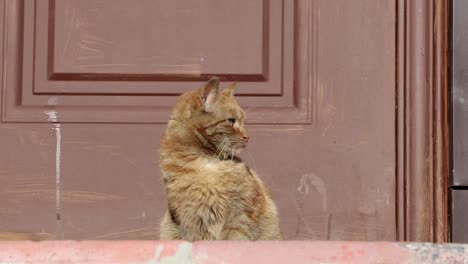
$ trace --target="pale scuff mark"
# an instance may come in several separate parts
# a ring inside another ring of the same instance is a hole
[[[180,63],[162,64],[159,62],[157,63],[152,63],[147,66],[150,66],[152,69],[157,70],[155,69],[162,71],[168,71],[170,72],[175,71],[181,74],[198,74],[198,75],[203,73],[203,65],[199,63]]]
[[[51,240],[56,239],[56,235],[42,231],[38,233],[17,232],[0,232],[0,240],[29,240],[36,241],[47,240]]]
[[[51,97],[50,99],[49,97],[47,104],[53,106],[54,106],[58,104],[58,98],[56,97]]]
[[[321,107],[324,100],[324,91],[323,82],[322,84],[321,80],[317,80],[317,89],[316,93],[317,99],[317,104],[320,108]]]
[[[110,41],[99,37],[93,36],[88,32],[81,30],[80,32],[81,38],[78,43],[78,47],[82,50],[84,54],[86,54],[90,55],[89,59],[93,58],[96,58],[97,56],[101,56],[107,46],[116,44],[112,41]],[[123,65],[128,66],[128,63]],[[109,65],[113,66],[113,63]]]
[[[153,55],[145,54],[145,56],[143,56],[139,57],[139,56],[135,57],[136,62],[137,61],[143,61],[148,62],[159,63],[162,61],[166,61],[170,60],[172,62],[176,64],[181,64],[192,63],[197,64],[200,62],[206,61],[204,57],[195,56],[191,56],[193,57],[182,55],[184,56],[170,55]]]
[[[66,12],[67,17],[69,17],[69,20],[67,20],[71,22],[67,25],[67,32],[68,32],[62,52],[62,56],[60,57],[64,58],[67,53],[69,49],[70,39],[71,41],[72,36],[75,31],[74,30],[76,26],[76,21],[75,23],[76,17],[76,9],[72,8],[74,9],[70,10],[71,8],[72,7],[68,6],[65,12]]]
[[[56,220],[58,221],[57,230],[61,229],[60,220],[60,213],[61,203],[60,205],[61,197],[61,174],[60,176],[61,170],[61,125],[58,121],[58,114],[55,110],[45,111],[45,113],[48,117],[48,121],[55,123],[53,128],[55,132],[56,140],[55,163],[56,185],[55,191],[56,209]]]
[[[256,133],[262,133],[262,135],[269,136],[274,136],[276,132],[277,133],[286,133],[292,135],[302,135],[307,131],[305,126],[301,125],[283,125],[285,126],[277,127],[267,127],[269,128],[263,127],[253,128],[249,131]],[[247,110],[248,111],[256,107],[253,107]]]
[[[86,52],[87,51],[93,53],[102,53],[102,51],[96,48],[92,47],[91,47],[87,44],[85,44],[87,43],[82,41],[84,40],[80,40],[80,42],[78,42],[78,46],[83,50]]]
[[[159,245],[156,249],[155,256],[151,259],[144,263],[149,264],[189,264],[193,263],[192,260],[192,244],[188,242],[183,242],[178,245],[178,247],[176,251],[173,255],[169,256],[161,256],[164,248],[164,245]]]
[[[150,225],[152,226],[145,226],[141,228],[126,230],[106,234],[102,234],[95,236],[95,239],[104,239],[108,240],[113,239],[155,239],[159,230],[159,226],[154,226]]]
[[[71,190],[65,191],[60,190],[60,203],[64,202],[72,204],[83,204],[100,202],[115,201],[120,201],[125,199],[126,197],[108,193],[97,192],[81,191],[77,190],[69,191]],[[19,201],[28,200],[48,200],[55,199],[57,192],[51,189],[37,189],[38,186],[48,186],[44,183],[25,183],[20,186],[27,187],[32,187],[29,189],[16,189],[2,190],[3,193],[14,196],[15,199]]]
[[[109,40],[99,37],[101,36],[90,35],[89,33],[85,33],[84,36],[86,37],[86,41],[88,41],[88,43],[101,43],[101,45],[105,44],[109,45],[113,45],[116,43],[113,41]],[[84,38],[83,40],[85,40]]]
[[[79,67],[97,67],[95,68],[102,67],[120,67],[125,68],[132,65],[124,63],[104,63],[102,64],[77,64],[74,66]],[[84,58],[85,57],[80,57],[80,59]]]
[[[322,136],[326,136],[327,133],[329,129],[334,127],[336,122],[337,116],[337,110],[335,106],[330,104],[326,104],[322,109],[322,113],[320,117],[320,122],[322,122],[323,123]]]
[[[395,173],[395,168],[393,165],[389,165],[384,168],[384,172],[383,174],[385,179],[391,179],[394,177]],[[390,204],[390,193],[385,191],[383,197],[387,206],[391,205]]]
[[[303,195],[308,195],[310,190],[310,185],[321,195],[322,201],[322,208],[324,211],[328,211],[328,204],[327,200],[328,198],[327,191],[325,183],[321,178],[317,176],[312,173],[308,174],[305,174],[301,176],[299,188],[298,186],[297,190]]]

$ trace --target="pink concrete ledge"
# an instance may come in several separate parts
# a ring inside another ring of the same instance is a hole
[[[155,264],[162,263],[199,264],[270,263],[357,263],[361,264],[370,263],[439,263],[443,264],[460,263],[468,263],[468,245],[456,244],[395,243],[385,242],[316,242],[312,241],[252,242],[201,242],[191,243],[179,241],[60,241],[37,242],[23,241],[0,242],[0,263],[142,263]]]

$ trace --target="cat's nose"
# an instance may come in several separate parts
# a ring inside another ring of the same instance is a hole
[[[245,135],[243,137],[246,143],[247,142],[249,141],[249,136]]]

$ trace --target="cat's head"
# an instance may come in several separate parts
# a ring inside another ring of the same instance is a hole
[[[234,83],[222,90],[219,90],[219,78],[213,76],[202,88],[185,93],[180,96],[179,100],[174,108],[171,118],[176,121],[180,129],[185,129],[185,134],[193,136],[206,148],[211,149],[216,155],[235,155],[246,146],[249,139],[245,126],[246,115],[234,97],[234,93],[237,83]]]

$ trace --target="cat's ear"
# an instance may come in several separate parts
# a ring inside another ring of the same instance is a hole
[[[219,83],[219,78],[217,77],[213,77],[206,83],[203,89],[202,99],[203,105],[203,110],[207,112],[212,112],[213,110],[214,104],[215,104],[218,97]]]
[[[227,87],[223,90],[223,94],[228,97],[233,97],[234,95],[235,90],[237,86],[237,82],[232,83],[230,86]]]

